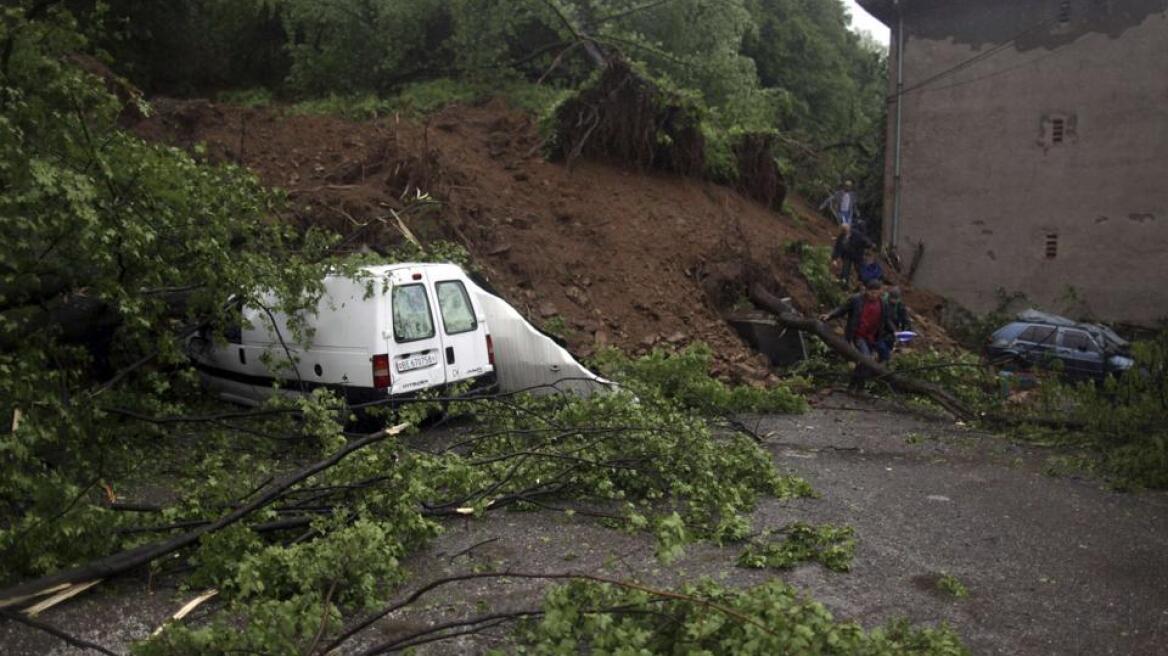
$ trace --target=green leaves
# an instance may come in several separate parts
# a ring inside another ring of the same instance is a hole
[[[856,545],[853,528],[849,527],[838,527],[827,524],[816,527],[796,521],[778,532],[785,534],[785,540],[749,544],[738,559],[739,566],[758,569],[765,568],[790,569],[803,562],[815,561],[834,571],[841,572],[850,571]]]
[[[785,245],[785,251],[799,258],[798,269],[814,292],[819,303],[828,307],[834,307],[840,304],[846,297],[845,292],[840,287],[837,276],[833,272],[831,266],[831,246],[813,246],[802,241],[792,241]]]
[[[911,655],[956,656],[968,653],[954,632],[947,627],[915,629],[900,621],[866,632],[856,623],[836,622],[824,606],[801,596],[794,588],[780,581],[774,580],[746,590],[730,590],[708,581],[671,591],[651,591],[642,587],[578,581],[554,588],[545,596],[544,617],[521,630],[519,653],[541,655],[588,653],[609,654],[736,654],[766,656],[775,654],[873,656]]]
[[[1162,329],[1155,334],[1132,344],[1131,355],[1135,362],[1131,369],[1119,375],[1112,375],[1100,383],[1086,382],[1073,383],[1052,379],[1043,380],[1035,411],[1044,416],[1058,417],[1069,414],[1069,418],[1082,424],[1082,429],[1062,431],[1061,441],[1088,447],[1102,463],[1102,470],[1110,479],[1110,483],[1119,489],[1168,488],[1168,430],[1163,419],[1168,409],[1168,330]]]
[[[686,409],[713,416],[754,412],[801,413],[807,409],[806,401],[793,388],[799,381],[791,381],[766,389],[743,386],[730,387],[709,374],[712,351],[705,344],[694,344],[679,352],[671,353],[659,348],[639,359],[630,359],[615,349],[605,349],[596,356],[596,364],[600,372],[640,394],[650,394]]]
[[[148,414],[169,408],[191,381],[181,373],[184,337],[200,325],[215,329],[231,320],[224,301],[268,289],[291,308],[302,306],[318,290],[333,238],[313,232],[300,236],[269,218],[279,199],[265,192],[253,175],[233,166],[209,166],[176,149],[147,143],[122,131],[116,123],[123,106],[101,80],[83,71],[72,56],[87,46],[69,13],[51,6],[42,20],[27,21],[22,10],[6,10],[0,40],[12,46],[0,87],[4,111],[0,131],[0,355],[0,422],[20,414],[20,426],[4,432],[0,454],[0,551],[6,568],[0,579],[58,567],[109,548],[116,522],[96,522],[94,480],[117,480],[137,465],[128,454],[155,436],[154,428],[103,412],[109,405]],[[19,546],[29,536],[59,558],[49,558]],[[70,502],[62,502],[62,489],[88,489]],[[69,548],[51,549],[67,531]]]

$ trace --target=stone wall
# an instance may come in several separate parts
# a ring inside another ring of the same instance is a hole
[[[903,4],[905,37],[901,193],[898,250],[908,259],[920,241],[926,246],[914,281],[980,312],[995,307],[998,289],[1022,293],[1045,309],[1091,314],[1101,319],[1150,323],[1168,314],[1168,0],[919,0]],[[890,242],[892,229],[895,104],[890,104],[884,231],[884,240]],[[889,93],[896,95],[896,15],[881,15],[893,27]]]

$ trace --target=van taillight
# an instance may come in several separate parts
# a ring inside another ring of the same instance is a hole
[[[488,358],[488,361],[491,366],[495,366],[495,359],[493,346],[493,342],[491,337],[488,333],[486,336],[486,342]]]
[[[372,362],[373,384],[376,389],[385,389],[391,386],[391,380],[389,358],[388,354],[373,355]]]

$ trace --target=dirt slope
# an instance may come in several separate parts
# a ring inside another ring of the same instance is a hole
[[[403,239],[388,211],[422,191],[442,202],[436,211],[411,214],[405,220],[422,241],[443,238],[463,243],[494,287],[535,322],[562,332],[575,354],[585,356],[608,343],[636,353],[657,344],[681,345],[699,339],[717,352],[716,373],[756,383],[769,377],[760,357],[744,345],[720,316],[738,301],[750,277],[774,279],[805,312],[817,310],[813,295],[782,245],[792,239],[827,245],[833,237],[831,224],[811,211],[799,198],[790,199],[796,217],[778,215],[726,188],[699,180],[584,161],[571,168],[542,160],[539,135],[530,117],[497,101],[478,107],[452,106],[420,123],[393,116],[360,123],[327,116],[294,116],[278,108],[246,109],[208,102],[156,99],[154,116],[135,125],[138,135],[184,147],[203,142],[210,160],[238,162],[254,170],[265,184],[287,190],[292,200],[292,221],[328,225],[345,235],[372,221],[351,243],[387,247]]]

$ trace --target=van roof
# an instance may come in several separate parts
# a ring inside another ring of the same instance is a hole
[[[451,263],[419,262],[404,262],[385,265],[379,265],[363,267],[364,270],[374,274],[382,274],[404,269],[421,268],[428,268],[451,265]]]
[[[366,272],[374,276],[382,276],[396,271],[423,268],[432,268],[448,266],[459,267],[456,264],[447,262],[404,262],[382,265],[373,265],[361,267],[361,271]],[[340,275],[335,272],[329,275]]]

